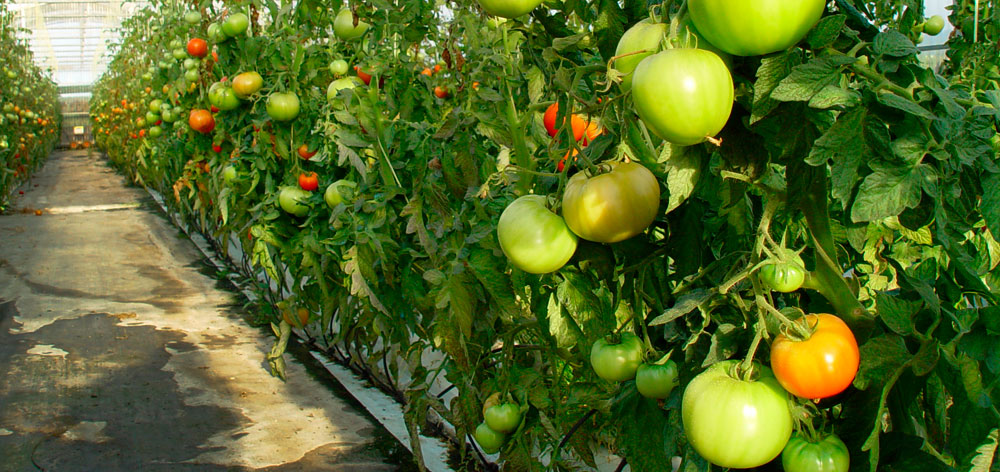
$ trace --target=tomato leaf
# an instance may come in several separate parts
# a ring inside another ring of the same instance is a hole
[[[815,146],[811,149],[806,161],[810,165],[816,166],[832,161],[831,177],[832,185],[832,196],[843,203],[845,207],[858,180],[858,170],[863,161],[863,156],[869,155],[869,149],[863,136],[863,126],[867,113],[864,108],[856,108],[839,117],[835,124],[815,142]]]
[[[665,412],[658,406],[656,401],[639,395],[634,382],[629,381],[623,384],[611,414],[618,418],[618,429],[622,442],[625,457],[633,470],[660,470],[675,453],[676,444],[672,440],[672,431]]]
[[[824,56],[812,60],[804,64],[793,67],[791,73],[781,81],[770,95],[772,99],[780,101],[808,101],[826,86],[839,83],[843,67],[856,61],[856,58],[845,56]]]
[[[994,237],[1000,237],[1000,174],[987,174],[983,176],[982,186],[983,190],[982,198],[983,202],[980,208],[987,227]]]
[[[710,300],[715,295],[711,292],[704,289],[696,289],[685,294],[670,308],[665,311],[659,316],[649,322],[647,326],[654,326],[666,324],[686,315],[691,312],[699,306]]]
[[[906,347],[902,338],[894,334],[886,334],[869,339],[860,349],[861,362],[853,385],[861,390],[866,390],[870,386],[884,385],[886,379],[890,377],[893,372],[908,362],[912,357]]]
[[[739,350],[742,341],[741,336],[745,334],[746,330],[739,329],[734,325],[728,323],[724,323],[719,325],[712,335],[709,351],[706,357],[702,362],[701,367],[705,367],[730,358]]]
[[[821,49],[830,45],[838,38],[846,23],[847,15],[839,14],[823,17],[820,21],[807,35],[806,39],[812,49]]]
[[[506,261],[494,256],[490,251],[476,248],[470,251],[468,267],[472,273],[483,286],[490,297],[492,304],[499,312],[505,321],[512,322],[517,318],[520,312],[515,302],[515,297],[509,278],[504,276]]]
[[[598,285],[591,278],[589,274],[582,274],[566,270],[559,273],[563,276],[563,281],[558,285],[557,296],[561,304],[567,308],[569,314],[585,334],[589,340],[599,338],[613,331],[616,327],[611,294],[603,284],[596,291],[592,288]]]
[[[910,169],[898,168],[875,172],[866,177],[859,188],[857,197],[852,207],[851,214],[852,221],[859,222],[874,221],[900,214],[905,208],[913,208],[919,204],[922,184],[933,171],[929,166],[921,165]]]
[[[900,32],[896,30],[887,30],[878,34],[874,39],[872,48],[874,53],[881,56],[903,57],[913,55],[918,52],[912,41]]]
[[[878,314],[888,327],[898,334],[906,336],[912,334],[914,330],[913,318],[923,307],[922,301],[910,301],[882,292],[875,294],[876,305]]]
[[[760,67],[756,70],[756,81],[753,88],[754,93],[753,97],[750,124],[754,124],[764,118],[781,103],[775,99],[771,98],[771,94],[778,85],[790,74],[793,67],[801,63],[801,54],[797,52],[786,52],[771,56],[762,58]]]
[[[819,109],[827,109],[835,107],[841,107],[848,108],[853,107],[859,104],[861,100],[861,95],[852,90],[845,89],[835,85],[827,85],[813,96],[808,103],[809,107]]]
[[[889,92],[881,92],[876,95],[879,103],[902,111],[927,120],[932,120],[936,117],[929,111],[912,101]]]
[[[994,428],[987,437],[985,442],[978,448],[976,449],[976,453],[971,462],[972,467],[969,470],[969,472],[989,472],[992,468],[998,445],[998,434],[1000,430]]]
[[[669,145],[664,147],[664,151],[661,155],[661,160],[664,154],[668,155],[666,166],[667,177],[666,184],[668,191],[668,201],[665,213],[669,213],[678,207],[692,195],[701,176],[704,157],[692,147],[684,147]]]

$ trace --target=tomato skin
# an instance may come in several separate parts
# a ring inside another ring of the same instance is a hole
[[[232,79],[232,89],[238,98],[244,99],[257,92],[263,87],[263,80],[260,74],[255,71],[240,73]]]
[[[192,38],[187,44],[187,53],[191,56],[199,58],[202,58],[206,56],[208,52],[208,48],[207,43],[204,39],[198,38]]]
[[[562,126],[556,124],[558,113],[558,103],[554,103],[545,110],[543,117],[543,122],[550,137],[555,137]],[[569,119],[575,141],[580,141],[588,127],[589,123],[576,114],[572,114]],[[563,122],[565,124],[565,117]]]
[[[611,243],[625,240],[643,232],[652,222],[658,212],[660,193],[659,184],[651,172],[643,166],[634,162],[612,164],[611,172],[590,178],[583,172],[579,172],[569,179],[563,195],[563,212],[567,225],[577,236],[594,242]]]
[[[247,31],[249,24],[249,17],[244,13],[238,12],[230,15],[226,18],[222,24],[222,32],[228,37],[234,37],[242,34]]]
[[[200,109],[193,109],[189,115],[189,126],[194,130],[202,134],[206,134],[212,131],[215,126],[215,121],[213,116],[208,110]]]
[[[788,394],[781,388],[770,369],[754,362],[755,379],[750,381],[735,378],[733,374],[742,361],[730,360],[714,364],[693,379],[686,388],[682,400],[682,420],[685,433],[690,444],[705,459],[718,466],[732,468],[752,468],[765,464],[779,455],[791,436],[793,424],[788,405]]]
[[[361,37],[367,30],[370,25],[359,19],[356,27],[354,24],[354,15],[349,8],[344,8],[339,11],[334,20],[334,32],[337,37],[342,40],[352,40]]]
[[[302,190],[311,191],[315,191],[318,187],[318,176],[316,172],[304,172],[299,175],[298,180],[299,185]]]
[[[479,0],[479,3],[483,10],[492,15],[512,19],[529,13],[542,3],[542,0]]]
[[[729,118],[733,106],[734,94],[733,80],[727,67],[719,56],[709,51],[698,49],[669,49],[643,59],[637,67],[633,75],[632,90],[635,109],[642,120],[654,134],[672,143],[683,146],[700,143],[722,130]]]
[[[811,442],[800,433],[795,433],[788,442],[781,455],[782,466],[785,472],[849,472],[850,456],[849,451],[841,439],[833,434],[827,435],[818,442]]]
[[[476,441],[485,453],[492,454],[499,452],[499,451],[506,439],[506,434],[493,430],[484,422],[477,427],[474,434]]]
[[[300,109],[300,102],[298,97],[294,93],[286,92],[276,92],[269,95],[266,106],[267,114],[276,121],[290,121],[298,116]]]
[[[777,0],[747,0],[739,2],[733,2],[729,0],[692,0],[687,4],[691,18],[699,32],[713,45],[730,54],[741,56],[756,56],[784,50],[798,43],[819,20],[826,6],[826,0],[801,0],[797,1]]]
[[[538,195],[525,195],[517,199],[505,208],[496,227],[501,248],[514,267],[534,274],[542,274],[556,271],[566,264],[575,252],[577,245],[577,237],[567,226],[563,218],[554,213],[545,206],[546,197]]]
[[[324,200],[330,208],[333,208],[346,200],[349,201],[354,198],[354,191],[357,185],[355,182],[346,179],[342,179],[328,185],[324,193]]]
[[[293,215],[301,217],[309,213],[310,207],[305,202],[310,197],[311,193],[301,189],[289,186],[281,188],[279,192],[278,205],[285,211]]]
[[[802,341],[796,341],[783,334],[777,336],[771,346],[771,366],[777,379],[785,390],[797,396],[808,399],[818,399],[825,398],[838,394],[850,386],[857,372],[860,359],[858,346],[852,331],[839,317],[829,314],[811,314],[806,316],[806,321],[816,329],[810,338]]]
[[[614,68],[623,74],[620,86],[623,91],[627,91],[631,89],[634,70],[643,59],[659,51],[661,41],[668,33],[668,25],[661,23],[654,23],[648,18],[635,24],[624,33],[620,39],[615,52],[615,57],[643,50],[648,52],[634,54],[617,59],[614,63]]]
[[[669,360],[662,365],[652,364],[643,364],[638,367],[636,374],[636,387],[640,394],[648,398],[657,399],[666,399],[674,389],[678,383],[678,370],[677,365],[673,360]]]
[[[484,413],[484,419],[486,424],[493,430],[502,433],[510,433],[516,430],[520,425],[522,418],[519,406],[513,403],[501,403],[486,409]]]
[[[795,254],[788,262],[767,264],[760,268],[759,275],[762,282],[773,290],[785,293],[793,292],[799,289],[804,283],[806,271],[801,257]]]
[[[943,29],[945,24],[944,19],[938,15],[934,15],[926,20],[923,27],[923,32],[928,35],[935,36],[939,34]]]
[[[643,359],[643,345],[639,338],[633,334],[627,333],[622,335],[619,343],[613,344],[604,339],[597,340],[592,346],[590,358],[591,364],[597,376],[603,379],[615,382],[620,382],[634,378]]]

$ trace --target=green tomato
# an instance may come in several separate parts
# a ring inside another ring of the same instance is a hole
[[[324,193],[324,199],[328,206],[333,208],[347,200],[353,199],[355,189],[357,185],[354,181],[343,179],[330,184],[326,189]]]
[[[306,202],[311,195],[311,192],[295,187],[289,186],[280,188],[278,202],[280,207],[286,212],[299,217],[305,216],[309,213],[310,207]]]
[[[249,17],[244,13],[238,12],[228,16],[222,24],[222,32],[229,38],[244,34],[247,30],[249,25]]]
[[[142,75],[142,79],[147,82],[151,81],[153,79],[152,74],[147,72]]]
[[[352,89],[361,84],[360,80],[353,76],[346,77],[335,80],[330,83],[327,90],[327,98],[329,103],[333,104],[336,100],[339,91],[345,89]]]
[[[489,454],[493,454],[499,451],[506,439],[506,434],[493,430],[485,423],[481,423],[476,429],[474,434],[476,441],[485,453]]]
[[[657,215],[660,199],[659,183],[651,172],[641,164],[632,162],[613,164],[610,172],[590,177],[587,172],[579,172],[569,179],[563,195],[563,213],[567,226],[580,238],[596,242],[611,243],[622,241],[642,233],[653,221]]]
[[[161,137],[163,133],[163,129],[159,126],[152,126],[151,128],[150,126],[148,133],[150,137],[155,138]]]
[[[193,58],[185,58],[183,64],[184,69],[189,70],[197,69],[199,65],[199,61],[197,59]]]
[[[638,337],[633,334],[628,333],[622,335],[619,343],[615,344],[603,339],[599,339],[593,344],[590,357],[591,365],[598,377],[609,381],[620,382],[634,378],[640,365],[643,361],[643,346]]]
[[[833,434],[827,435],[818,442],[811,442],[800,433],[795,433],[790,439],[781,454],[782,466],[785,472],[848,472],[850,455],[846,446],[840,438]]]
[[[237,171],[234,165],[227,165],[222,172],[222,177],[225,183],[230,184],[237,178]],[[280,194],[279,197],[280,200]]]
[[[187,70],[184,75],[185,79],[190,82],[195,82],[199,80],[200,76],[200,75],[197,70]]]
[[[219,43],[223,42],[228,39],[222,29],[221,25],[217,23],[210,23],[207,29],[207,33],[209,40],[215,43]]]
[[[693,379],[686,388],[682,400],[682,419],[684,430],[690,444],[700,455],[713,464],[723,467],[740,469],[757,467],[771,461],[780,454],[791,436],[793,423],[788,404],[789,398],[787,392],[783,390],[770,369],[757,363],[753,363],[753,378],[746,380],[739,378],[737,371],[742,361],[730,360],[714,364]]]
[[[231,87],[223,87],[218,96],[219,104],[215,106],[221,110],[226,111],[234,110],[240,106],[241,102]]]
[[[142,128],[146,126],[146,120],[143,118],[139,118],[136,122],[137,127]]]
[[[933,36],[938,35],[943,29],[945,25],[945,21],[942,17],[938,15],[934,15],[925,21],[923,28],[923,33]]]
[[[183,44],[180,40],[175,38],[169,43],[169,49],[177,49],[183,47]]]
[[[760,268],[759,275],[762,282],[773,290],[786,293],[793,292],[799,289],[804,282],[806,270],[803,261],[799,255],[792,253],[786,257],[787,262],[766,264]]]
[[[654,134],[672,143],[683,146],[697,144],[720,132],[728,120],[733,106],[734,94],[733,80],[727,67],[719,56],[709,51],[698,49],[670,49],[643,59],[634,72],[632,90],[635,109],[641,119]]]
[[[510,204],[501,214],[497,227],[498,238],[502,250],[514,266],[529,273],[538,274],[550,273],[559,269],[566,264],[576,251],[578,238],[568,227],[562,217],[554,213],[546,207],[546,197],[538,195],[526,195],[520,197]]]
[[[148,107],[150,112],[155,113],[160,113],[161,109],[161,105],[163,104],[162,100],[156,99],[155,99],[150,102]]]
[[[177,48],[172,51],[172,57],[177,60],[182,60],[188,57],[186,50],[183,48]]]
[[[519,406],[513,403],[503,403],[492,406],[485,410],[484,415],[485,424],[491,429],[500,433],[510,433],[516,430],[521,423],[522,417]]]
[[[341,59],[337,59],[330,62],[329,68],[330,72],[335,76],[340,76],[346,74],[348,71],[349,65],[345,60]]]
[[[641,53],[629,55],[616,60],[614,64],[615,69],[624,74],[620,85],[623,91],[631,90],[633,73],[639,63],[645,58],[659,51],[661,42],[668,32],[668,25],[661,23],[654,23],[648,18],[635,24],[623,34],[618,43],[614,56],[620,56],[640,51],[647,51]]]
[[[479,0],[479,3],[483,10],[492,15],[507,18],[517,18],[530,12],[541,4],[543,0]]]
[[[670,394],[678,383],[678,370],[677,365],[673,360],[669,360],[662,365],[656,364],[643,364],[638,367],[635,379],[637,389],[641,395],[654,399],[666,399]]]
[[[690,0],[688,6],[691,18],[699,32],[713,45],[730,54],[741,56],[756,56],[784,50],[798,43],[819,20],[826,6],[826,0],[743,0],[739,2],[728,0]]]
[[[361,37],[366,31],[370,25],[359,19],[357,25],[354,24],[354,15],[350,9],[344,8],[339,11],[334,20],[334,32],[336,36],[342,40],[352,40]]]
[[[184,14],[184,21],[189,24],[196,24],[200,23],[202,19],[202,15],[196,11],[189,11]]]
[[[269,95],[266,105],[267,114],[275,121],[290,121],[298,116],[300,108],[300,103],[299,99],[294,93],[286,92],[276,92]]]
[[[145,121],[149,122],[150,123],[155,123],[161,119],[160,115],[151,111],[150,111],[145,114]]]
[[[161,119],[165,122],[170,123],[174,122],[177,120],[177,116],[173,111],[168,109],[169,110],[164,110],[161,115]]]

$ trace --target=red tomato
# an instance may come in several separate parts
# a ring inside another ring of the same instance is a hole
[[[217,144],[213,144],[212,146],[212,150],[216,153],[220,153],[222,152],[222,148],[221,145]]]
[[[439,86],[435,86],[434,91],[435,96],[441,99],[445,99],[449,97],[450,93],[447,88]]]
[[[833,396],[845,390],[852,382],[858,370],[860,357],[857,342],[850,328],[839,317],[829,314],[811,314],[806,316],[806,321],[814,330],[813,334],[806,340],[795,340],[784,334],[777,335],[771,347],[771,366],[780,384],[789,392],[797,396],[808,399],[818,399]]]
[[[315,191],[318,187],[318,175],[314,172],[304,173],[299,174],[298,181],[301,189],[308,191]]]
[[[213,113],[217,113],[221,110],[219,108],[213,105],[210,107],[210,111]]]
[[[361,70],[359,66],[354,66],[354,70],[356,71],[357,75],[365,84],[365,85],[369,85],[372,77],[371,75]]]
[[[207,42],[203,39],[197,38],[192,38],[187,44],[187,50],[188,54],[194,57],[201,58],[206,57],[208,50]]]
[[[552,103],[546,110],[543,116],[543,122],[549,135],[553,137],[557,134],[561,126],[557,126],[556,121],[558,113],[558,103]],[[578,142],[582,138],[587,127],[587,123],[579,115],[573,114],[571,117],[571,123],[574,137]]]
[[[442,66],[439,64],[434,66],[433,71],[434,72],[436,73],[441,71],[442,70]]]
[[[304,159],[309,159],[315,155],[319,151],[314,151],[310,152],[308,148],[307,144],[302,144],[297,150],[300,157]]]
[[[200,109],[194,109],[190,112],[189,119],[189,126],[194,130],[203,134],[207,134],[213,130],[215,126],[215,121],[213,116],[208,110]]]

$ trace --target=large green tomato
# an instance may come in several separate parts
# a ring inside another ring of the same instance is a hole
[[[945,24],[944,19],[938,15],[934,15],[925,21],[923,28],[923,32],[929,35],[934,36],[938,35],[943,29]]]
[[[286,92],[276,92],[269,95],[266,106],[267,114],[276,121],[290,121],[298,116],[300,108],[300,102],[298,97],[294,93]]]
[[[476,441],[485,453],[489,454],[493,454],[499,451],[506,439],[506,435],[505,434],[491,429],[486,423],[481,423],[476,429],[474,435]]]
[[[183,48],[177,48],[172,51],[172,56],[173,58],[178,60],[182,60],[188,57],[186,50]]]
[[[162,136],[163,132],[162,128],[159,126],[153,126],[149,128],[149,136],[152,138],[157,138],[161,136]]]
[[[158,99],[153,99],[149,104],[149,111],[155,113],[159,113],[161,110],[161,106],[163,103],[162,101]]]
[[[614,64],[615,69],[623,74],[621,88],[625,91],[631,90],[633,73],[639,63],[645,58],[659,51],[661,42],[668,32],[668,25],[661,23],[654,23],[648,18],[637,23],[624,33],[618,43],[614,56],[620,56],[640,51],[644,52],[630,55],[617,59]]]
[[[678,383],[678,370],[677,365],[673,360],[669,360],[663,364],[643,364],[639,366],[636,372],[636,387],[640,394],[646,397],[656,399],[666,399],[670,394]]]
[[[740,56],[762,55],[786,49],[798,43],[819,20],[826,6],[826,0],[743,0],[736,2],[729,0],[689,0],[688,7],[691,17],[698,31],[715,46],[728,53]]]
[[[594,242],[611,243],[625,240],[643,232],[654,219],[658,211],[660,195],[659,185],[654,175],[643,166],[634,162],[613,164],[610,172],[589,178],[586,172],[579,172],[569,179],[563,195],[563,214],[567,225],[577,236]]]
[[[710,462],[722,467],[735,468],[752,468],[765,464],[779,455],[791,436],[793,423],[788,404],[789,398],[787,392],[783,390],[770,369],[757,363],[753,364],[753,377],[750,381],[739,378],[737,371],[741,361],[731,360],[714,364],[693,379],[686,388],[682,400],[682,418],[684,430],[689,442],[698,453]]]
[[[785,472],[849,472],[850,455],[846,446],[840,438],[833,434],[827,435],[818,442],[811,442],[800,433],[795,433],[790,439],[782,452],[781,457],[782,466]]]
[[[329,65],[329,69],[331,73],[335,76],[341,76],[347,73],[349,68],[348,64],[345,60],[341,59],[337,59],[332,61]]]
[[[646,125],[656,135],[674,144],[686,146],[702,142],[722,130],[729,118],[733,106],[734,94],[733,80],[727,67],[719,56],[709,51],[698,49],[669,49],[641,60],[634,73],[632,87],[635,110]]]
[[[354,15],[350,9],[346,8],[339,11],[334,21],[334,32],[336,36],[342,40],[352,40],[361,37],[366,31],[370,25],[359,19],[357,25],[354,24]]]
[[[185,12],[184,17],[184,22],[192,25],[200,23],[202,19],[202,15],[197,11],[191,11]]]
[[[231,87],[223,87],[219,92],[218,99],[219,103],[216,105],[220,110],[227,111],[233,110],[239,107],[241,103],[239,99]]]
[[[328,87],[327,96],[328,101],[333,105],[340,90],[347,89],[352,89],[363,83],[357,77],[351,76],[338,79],[331,82]]]
[[[485,410],[484,415],[485,423],[493,430],[502,433],[510,433],[516,430],[520,425],[522,418],[519,406],[513,403],[504,403],[491,406]]]
[[[479,0],[479,3],[483,10],[492,15],[507,18],[515,18],[527,14],[541,4],[542,0]]]
[[[525,195],[512,202],[502,213],[497,226],[497,231],[501,249],[515,267],[533,274],[542,274],[556,271],[566,264],[573,255],[577,246],[577,237],[567,226],[563,218],[554,213],[546,207],[546,197],[538,195]]]
[[[234,37],[245,33],[249,25],[249,17],[244,13],[238,12],[228,16],[222,24],[222,32],[228,37]]]
[[[593,344],[590,357],[591,364],[595,372],[600,378],[611,381],[620,382],[634,378],[639,367],[643,360],[643,345],[639,338],[633,334],[628,333],[622,335],[619,343],[615,344],[603,339],[599,339]]]
[[[219,43],[223,42],[228,39],[223,30],[221,25],[217,23],[211,23],[207,29],[207,34],[209,39],[214,43]]]
[[[352,200],[357,183],[349,180],[343,179],[330,184],[326,189],[324,193],[324,200],[331,208],[335,207],[346,200]]]
[[[309,213],[310,207],[305,202],[311,196],[311,192],[296,187],[288,186],[280,188],[278,202],[283,210],[293,215],[301,217]]]

